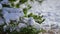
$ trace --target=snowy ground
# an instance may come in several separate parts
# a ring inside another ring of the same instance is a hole
[[[54,34],[59,34],[60,31],[60,0],[44,0],[44,2],[40,5],[38,3],[36,4],[36,1],[35,4],[33,4],[32,12],[33,10],[37,12],[40,12],[41,14],[44,15],[44,18],[46,18],[46,20],[42,23],[43,24],[42,27],[47,30],[50,30],[53,29],[52,31]],[[49,34],[49,33],[46,33],[46,34]],[[55,33],[58,32],[58,33]],[[56,29],[54,30],[54,29]],[[51,34],[51,33],[50,34]]]
[[[45,1],[41,4],[40,4],[37,2],[33,3],[35,4],[31,3],[32,5],[32,9],[29,11],[33,12],[33,11],[38,13],[39,11],[43,16],[44,14],[44,18],[46,18],[45,22],[43,24],[51,25],[52,24],[56,24],[60,26],[60,22],[59,24],[60,20],[60,0],[43,0]]]
[[[60,0],[47,0],[43,2],[41,6],[41,9],[42,13],[46,16],[44,17],[48,19],[49,20],[46,20],[52,23],[58,23],[59,25],[60,19]]]

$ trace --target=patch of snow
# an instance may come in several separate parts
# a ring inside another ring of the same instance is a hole
[[[2,4],[0,4],[0,9],[2,9]]]
[[[10,20],[18,20],[19,22],[19,15],[21,14],[15,13],[11,13],[9,14],[5,14],[4,17],[6,20],[8,19],[10,23]]]
[[[60,24],[59,22],[60,22],[60,0],[44,0],[41,5],[39,3],[35,2],[34,3],[31,3],[32,7],[29,11],[29,12],[32,12],[36,14],[37,12],[40,12],[44,16],[44,18],[46,18],[46,20],[43,23],[49,25],[50,28],[50,25],[52,25],[52,24]],[[36,13],[35,12],[36,12]],[[60,26],[59,26],[60,27]]]
[[[28,23],[29,18],[24,17],[23,19],[22,17],[22,22],[27,23]]]
[[[4,20],[1,18],[0,19],[0,25],[3,25],[4,24]]]
[[[7,25],[3,26],[4,31],[6,31],[7,27]]]
[[[40,24],[38,23],[34,23],[36,24],[32,26],[38,30],[42,29],[41,28]]]
[[[19,21],[19,18],[23,16],[24,16],[24,14],[22,10],[23,9],[17,8],[5,8],[7,7],[3,8],[3,14],[7,24],[8,22],[9,24],[10,20],[15,20]]]
[[[33,18],[34,17],[30,17],[28,21],[29,25],[33,26],[33,24],[34,26],[36,22],[35,21]]]
[[[22,13],[23,12],[21,8],[5,8],[7,7],[3,8],[3,10],[5,10],[10,13]]]
[[[9,1],[8,0],[5,0],[1,1],[1,4],[9,4]]]
[[[18,27],[21,28],[27,27],[27,25],[23,23],[19,23]]]

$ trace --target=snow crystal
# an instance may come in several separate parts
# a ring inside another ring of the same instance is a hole
[[[9,4],[8,0],[4,0],[0,2],[2,3],[0,4]]]
[[[3,8],[3,10],[5,10],[10,13],[21,13],[22,11],[22,9],[18,8],[5,8],[7,7]]]
[[[28,22],[29,19],[25,17],[23,19],[22,17],[22,21],[25,23],[29,23]]]
[[[41,28],[39,23],[34,23],[36,24],[32,26],[38,30],[42,29]]]
[[[11,14],[4,14],[4,17],[7,21],[7,19],[10,20],[18,20],[19,18],[18,14],[19,15],[20,14],[13,13],[9,13]]]
[[[33,17],[30,17],[28,21],[29,25],[33,26],[35,23],[35,19],[34,21]]]
[[[20,28],[18,26],[14,28],[17,30],[15,31],[20,32]]]
[[[0,25],[3,25],[4,24],[4,20],[1,18],[0,19]]]
[[[23,16],[24,16],[24,14],[22,10],[23,9],[17,8],[3,8],[3,14],[6,21],[7,22],[8,22],[9,24],[10,20],[15,20],[19,21],[19,18]]]
[[[27,27],[27,25],[23,23],[19,23],[18,26],[19,28],[26,27]]]
[[[0,9],[2,9],[2,4],[0,4]]]
[[[7,28],[7,25],[6,24],[3,28],[5,32]]]

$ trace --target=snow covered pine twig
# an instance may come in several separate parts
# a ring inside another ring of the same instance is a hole
[[[29,4],[27,5],[28,6],[22,9],[20,8],[20,5],[24,4],[23,4],[28,2],[28,0],[0,0],[0,18],[2,19],[0,20],[0,34],[37,34],[40,33],[41,31],[40,31],[40,25],[45,19],[42,19],[42,16],[39,15],[35,15],[33,13],[31,13],[27,15],[28,12],[27,12],[31,8],[33,7],[31,6]],[[28,7],[28,8],[27,8]]]

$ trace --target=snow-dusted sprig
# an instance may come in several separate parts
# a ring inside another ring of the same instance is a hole
[[[46,20],[44,18],[43,20],[43,15],[39,16],[41,15],[35,15],[32,13],[29,14],[25,16],[27,17],[30,18],[28,17],[33,17],[36,22],[40,24]],[[27,14],[27,11],[24,12]]]
[[[24,16],[20,17],[18,20],[19,20],[18,22],[16,20],[10,20],[10,23],[6,24],[6,21],[5,24],[2,25],[0,25],[0,34],[3,34],[6,33],[6,34],[37,34],[40,33],[41,30],[40,30],[40,25],[44,21],[44,19],[42,19],[43,16],[35,15],[33,13],[31,13],[27,15],[29,9],[31,9],[31,6],[30,5],[28,5],[28,8],[25,8],[23,9]],[[4,3],[1,3],[0,7],[2,11],[2,6],[4,8],[4,7],[13,8],[15,9],[15,8],[21,8],[19,7],[21,4],[23,4],[29,0],[9,0],[10,1],[6,0],[6,1],[8,1],[8,3],[7,2],[5,2],[5,0],[4,0]],[[15,2],[17,2],[16,5]],[[5,9],[6,11],[8,10]],[[9,15],[7,14],[7,15]],[[11,17],[11,15],[10,16]],[[6,3],[7,3],[7,4]],[[8,12],[7,12],[8,13]],[[10,13],[9,13],[10,14]],[[21,15],[21,14],[20,14]],[[6,20],[7,20],[7,19]],[[9,20],[9,19],[8,20]]]

